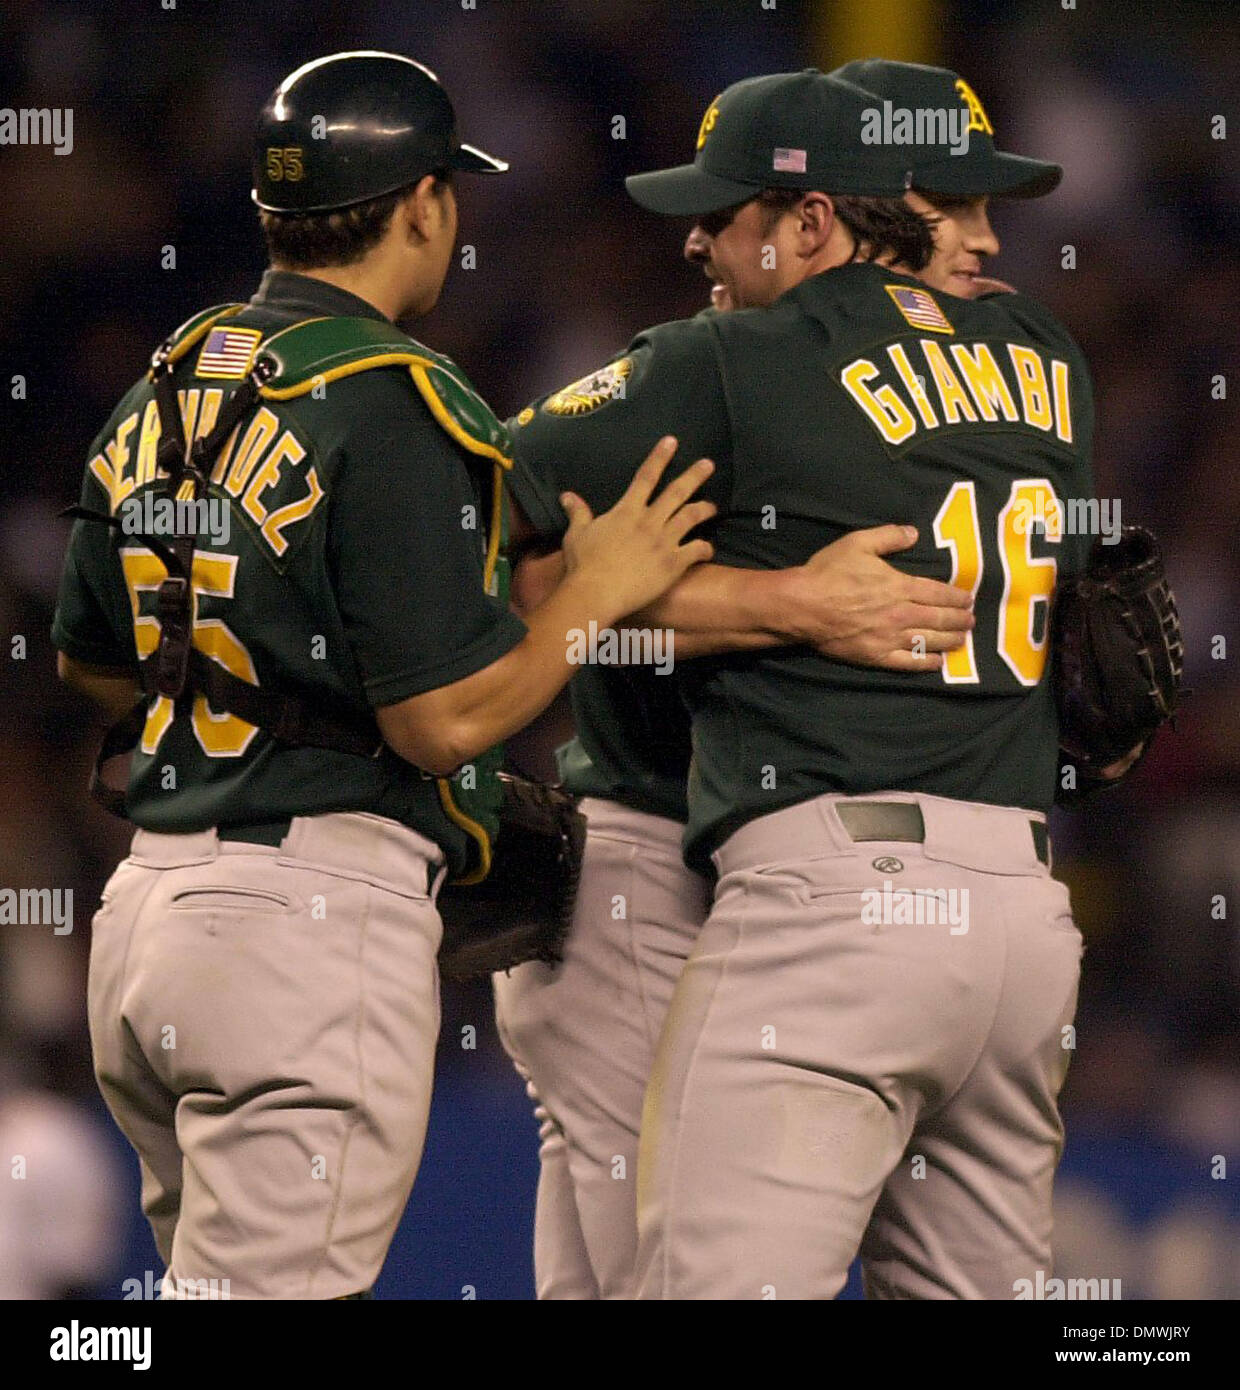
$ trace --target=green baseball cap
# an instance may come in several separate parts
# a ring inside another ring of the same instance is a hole
[[[628,192],[640,206],[667,216],[700,216],[750,200],[768,186],[845,194],[901,196],[910,185],[908,150],[863,144],[864,112],[874,106],[875,96],[853,82],[810,68],[746,79],[728,88],[710,104],[701,122],[693,163],[630,176],[624,181]]]
[[[846,63],[830,75],[864,87],[889,106],[878,126],[895,129],[888,115],[903,110],[915,118],[918,112],[948,112],[959,130],[967,132],[967,151],[955,154],[941,142],[899,145],[912,167],[912,187],[926,192],[965,197],[996,195],[1019,198],[1036,198],[1052,192],[1062,179],[1063,169],[1059,165],[996,150],[992,125],[975,92],[963,78],[948,69],[881,59],[867,59]]]

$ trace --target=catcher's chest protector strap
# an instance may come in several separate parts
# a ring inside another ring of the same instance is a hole
[[[203,311],[178,328],[153,355],[149,376],[158,406],[161,430],[156,473],[166,475],[177,498],[196,501],[205,488],[212,461],[233,430],[259,400],[288,401],[343,377],[376,368],[404,366],[439,425],[488,471],[489,508],[484,579],[487,591],[507,602],[507,566],[501,552],[507,538],[503,472],[512,466],[509,433],[449,360],[431,352],[390,324],[368,319],[336,317],[312,320],[283,329],[262,344],[250,373],[224,405],[212,430],[187,449],[174,384],[175,368],[217,322],[240,313],[246,305],[230,304]],[[197,535],[176,535],[170,545],[154,536],[138,536],[168,570],[156,600],[161,635],[155,652],[139,664],[144,697],[106,733],[91,779],[91,794],[117,816],[126,815],[124,792],[105,783],[104,763],[133,749],[140,735],[149,697],[162,694],[174,700],[178,714],[184,713],[193,694],[202,693],[214,709],[231,713],[287,742],[368,756],[378,755],[383,745],[373,720],[322,712],[294,696],[280,695],[242,681],[192,647],[192,568]],[[476,846],[475,865],[463,882],[479,881],[489,869],[492,849],[486,829],[457,804],[449,779],[436,779],[444,812],[470,835]],[[120,528],[118,519],[77,506],[61,513]],[[483,756],[489,772],[499,767],[503,750],[496,748]]]

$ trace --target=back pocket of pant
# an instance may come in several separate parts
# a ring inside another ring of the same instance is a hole
[[[173,910],[186,911],[198,910],[229,911],[236,913],[263,913],[284,914],[294,909],[292,900],[278,892],[250,887],[202,885],[179,890],[172,896],[170,905]]]

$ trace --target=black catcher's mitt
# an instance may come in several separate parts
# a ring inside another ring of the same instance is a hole
[[[438,905],[445,929],[438,960],[442,977],[456,981],[475,979],[535,959],[550,963],[559,962],[573,915],[587,825],[569,794],[559,787],[543,785],[506,773],[499,773],[503,793],[499,831],[488,877],[474,885],[447,885],[439,892]]]
[[[1156,538],[1145,528],[1125,526],[1117,543],[1108,546],[1095,539],[1085,574],[1057,590],[1052,621],[1053,686],[1059,717],[1061,750],[1076,764],[1083,791],[1108,783],[1101,770],[1127,756],[1138,744],[1148,746],[1161,726],[1173,717],[1182,697],[1183,642],[1178,614]]]

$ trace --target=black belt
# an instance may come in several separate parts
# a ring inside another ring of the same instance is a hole
[[[232,841],[270,846],[279,848],[291,827],[291,818],[286,818],[281,820],[232,826],[220,826],[217,831],[218,839],[222,842]]]
[[[854,841],[925,842],[924,818],[920,806],[913,802],[848,801],[836,803],[835,809],[846,831]],[[1049,837],[1045,822],[1030,818],[1029,822],[1036,856],[1043,865],[1049,866]]]
[[[217,835],[220,843],[237,842],[270,846],[279,848],[291,827],[291,818],[280,820],[242,825],[217,827]],[[432,862],[428,867],[426,892],[430,895],[438,869]]]

